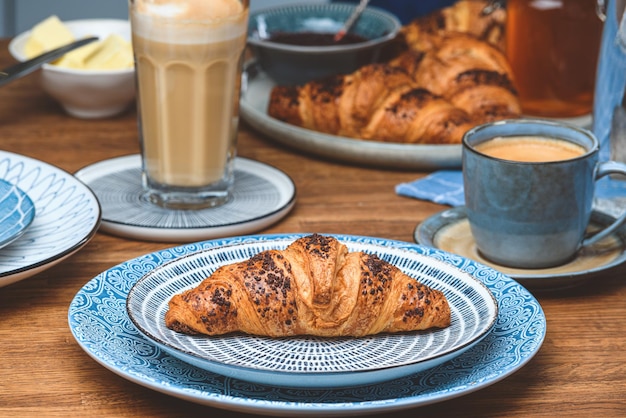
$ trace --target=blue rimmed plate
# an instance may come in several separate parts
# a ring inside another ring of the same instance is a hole
[[[197,252],[177,259],[153,270],[137,282],[128,295],[127,307],[130,319],[145,336],[165,351],[202,369],[261,384],[291,387],[339,387],[372,384],[413,374],[452,359],[479,342],[494,326],[497,315],[497,305],[490,291],[476,278],[442,261],[397,247],[364,242],[348,237],[344,243],[350,251],[359,251],[374,254],[398,267],[410,276],[431,287],[442,291],[451,306],[451,326],[420,332],[376,335],[360,338],[268,338],[246,335],[230,335],[215,337],[185,335],[168,329],[164,319],[171,296],[197,285],[221,266],[244,261],[263,251],[273,249],[282,250],[293,242],[293,238],[281,238],[238,243]]]
[[[35,214],[35,208],[31,199],[19,187],[4,180],[0,180],[0,248],[7,246],[17,239],[23,234],[33,221]]]
[[[18,240],[0,251],[0,287],[22,280],[51,267],[75,253],[90,241],[96,233],[100,222],[100,206],[96,197],[89,188],[69,173],[51,165],[38,160],[10,152],[0,151],[0,178],[15,185],[28,195],[35,208],[35,215],[32,223]]]
[[[297,239],[296,234],[240,237],[202,242],[163,250],[133,259],[105,271],[88,282],[76,295],[71,303],[68,314],[69,325],[74,338],[85,351],[102,366],[131,381],[160,392],[196,403],[236,411],[288,416],[319,416],[325,414],[350,416],[393,411],[444,401],[482,389],[509,376],[529,362],[540,349],[546,334],[546,321],[543,311],[534,296],[514,280],[491,268],[471,260],[436,249],[410,243],[363,237],[336,236],[344,240],[400,248],[437,259],[455,266],[485,284],[498,303],[499,312],[494,328],[476,345],[452,360],[424,371],[380,384],[338,389],[295,389],[256,384],[207,371],[175,358],[144,337],[133,324],[126,312],[126,299],[131,288],[144,275],[174,259],[203,250],[246,242],[282,239]]]

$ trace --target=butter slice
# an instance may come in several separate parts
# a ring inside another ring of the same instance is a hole
[[[112,69],[131,68],[134,64],[132,47],[130,43],[120,36],[116,34],[111,34],[101,44],[99,48],[91,54],[85,64],[85,68],[105,70]]]
[[[103,41],[93,42],[75,50],[63,56],[55,65],[66,68],[104,70],[130,68],[134,65],[132,47],[130,43],[120,36],[116,34],[111,34]]]
[[[34,26],[31,32],[30,36],[25,45],[24,52],[28,59],[45,52],[59,47],[74,41],[74,36],[64,24],[60,20],[57,16],[53,15]]]

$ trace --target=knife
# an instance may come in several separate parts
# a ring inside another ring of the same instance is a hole
[[[14,80],[30,73],[42,66],[42,65],[63,55],[70,51],[97,40],[100,39],[97,37],[88,37],[60,47],[37,56],[33,58],[6,68],[0,71],[0,87]]]

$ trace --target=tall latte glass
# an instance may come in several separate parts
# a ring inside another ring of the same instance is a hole
[[[142,158],[143,182],[147,199],[163,207],[181,209],[195,209],[218,206],[228,201],[234,182],[234,162],[236,151],[242,57],[246,41],[249,0],[129,0],[129,7],[137,76],[139,129]]]

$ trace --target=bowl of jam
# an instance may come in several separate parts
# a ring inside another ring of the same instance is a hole
[[[366,8],[346,35],[337,42],[334,35],[341,29],[357,5],[348,3],[300,3],[269,8],[251,13],[248,28],[248,44],[260,69],[271,77],[276,84],[285,85],[301,84],[314,79],[320,79],[330,75],[351,73],[364,65],[381,60],[384,46],[396,37],[401,26],[399,19],[387,11],[371,6]]]

